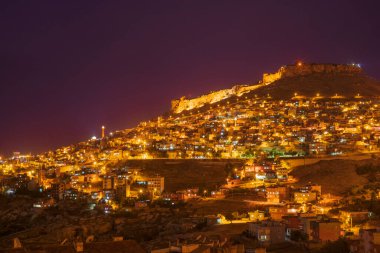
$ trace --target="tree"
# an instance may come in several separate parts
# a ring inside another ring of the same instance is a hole
[[[240,217],[238,212],[233,212],[232,215],[235,220],[239,219]]]
[[[232,213],[231,212],[227,212],[229,213],[226,213],[225,218],[226,220],[230,221],[231,224],[234,217]]]

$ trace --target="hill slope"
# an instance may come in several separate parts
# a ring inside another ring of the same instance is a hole
[[[362,73],[356,73],[352,74],[346,73],[312,73],[312,74],[301,76],[290,77],[278,80],[268,85],[260,87],[254,91],[250,92],[250,95],[255,94],[262,96],[269,94],[274,98],[279,99],[288,99],[293,97],[295,92],[302,96],[313,97],[318,93],[322,96],[330,97],[337,94],[351,98],[359,94],[366,97],[379,96],[380,94],[380,82]]]
[[[158,174],[165,177],[165,189],[170,192],[181,190],[187,188],[198,187],[203,188],[205,187],[213,190],[220,185],[225,184],[227,175],[226,166],[241,167],[245,162],[236,159],[234,160],[229,160],[130,160],[123,162],[117,166],[125,166],[143,168],[143,173],[149,175],[153,176]]]
[[[357,185],[363,185],[368,182],[367,178],[364,176],[357,175],[356,171],[356,167],[368,164],[374,162],[370,159],[364,160],[340,160],[325,160],[311,165],[305,166],[300,166],[294,169],[291,174],[299,180],[296,185],[300,186],[310,183],[308,182],[319,184],[322,186],[322,194],[330,193],[333,194],[341,194],[349,190],[352,186]]]

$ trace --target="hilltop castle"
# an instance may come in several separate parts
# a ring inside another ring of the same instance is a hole
[[[288,65],[282,66],[276,73],[264,73],[262,80],[257,83],[259,84],[247,85],[239,85],[235,86],[230,89],[225,89],[217,91],[191,99],[187,99],[186,97],[182,97],[179,99],[172,100],[171,105],[172,111],[175,113],[180,113],[183,111],[202,107],[206,104],[212,104],[233,96],[241,96],[246,93],[261,87],[272,83],[283,78],[308,75],[314,73],[361,73],[362,70],[359,64],[306,64],[299,62],[294,65]]]
[[[301,62],[296,63],[298,64],[292,65],[286,65],[281,67],[277,72],[273,73],[264,73],[262,81],[263,84],[268,84],[278,80],[282,78],[307,75],[314,73],[358,73],[363,72],[359,64],[304,64]]]

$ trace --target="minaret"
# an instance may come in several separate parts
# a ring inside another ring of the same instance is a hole
[[[101,138],[104,139],[105,137],[105,126],[102,126],[101,134]]]

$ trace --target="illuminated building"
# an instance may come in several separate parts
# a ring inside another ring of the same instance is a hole
[[[102,126],[101,131],[101,138],[104,139],[105,137],[105,126]]]

